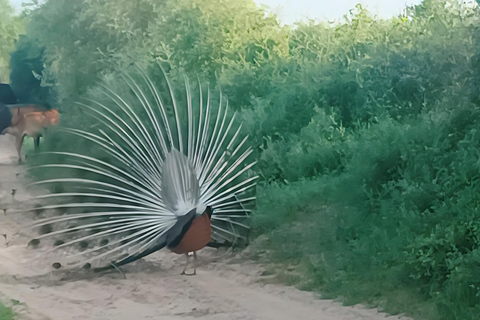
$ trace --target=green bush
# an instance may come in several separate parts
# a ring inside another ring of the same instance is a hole
[[[15,49],[12,53],[10,59],[11,68],[10,69],[10,84],[15,93],[19,103],[55,104],[55,95],[50,91],[51,85],[44,82],[39,77],[44,72],[44,48],[40,47],[25,35],[20,35],[19,40],[16,42]]]
[[[13,11],[8,0],[0,0],[0,82],[7,83],[9,82],[9,60],[10,54],[14,47],[15,42],[24,29],[24,22],[21,17],[15,16]]]
[[[13,320],[14,318],[14,314],[11,308],[7,307],[0,303],[0,320]]]

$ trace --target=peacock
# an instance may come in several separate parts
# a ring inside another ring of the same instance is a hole
[[[193,95],[188,77],[184,76],[185,100],[177,101],[174,87],[165,71],[161,69],[162,81],[158,83],[144,70],[136,66],[135,73],[122,71],[118,77],[124,87],[113,88],[106,83],[98,83],[99,98],[84,98],[76,103],[85,114],[85,128],[61,127],[56,132],[70,135],[73,141],[81,141],[93,152],[86,153],[76,152],[73,142],[69,150],[54,150],[40,154],[45,160],[30,169],[49,173],[30,184],[49,187],[53,192],[36,197],[36,211],[56,213],[35,221],[33,227],[45,230],[36,240],[48,238],[55,242],[51,250],[69,247],[77,248],[70,255],[69,267],[88,266],[98,272],[118,267],[135,261],[166,247],[173,252],[186,255],[186,264],[181,274],[185,274],[193,252],[194,264],[192,274],[196,274],[197,260],[196,252],[206,246],[232,245],[241,241],[248,242],[249,222],[255,199],[256,175],[253,169],[255,162],[252,146],[248,145],[248,134],[242,133],[242,122],[237,120],[237,113],[231,111],[221,92],[215,104],[209,90],[205,98],[202,85],[198,83],[198,101]]]

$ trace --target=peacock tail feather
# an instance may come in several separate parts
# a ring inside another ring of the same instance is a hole
[[[168,94],[166,100],[161,96],[162,89],[142,69],[138,68],[134,74],[124,71],[120,76],[125,89],[120,92],[102,83],[98,89],[104,99],[85,99],[77,103],[88,116],[91,128],[59,128],[61,134],[70,135],[73,142],[83,140],[96,154],[82,153],[69,150],[56,150],[40,155],[50,159],[30,169],[49,172],[49,176],[32,183],[37,186],[50,186],[56,191],[35,198],[43,204],[35,210],[60,212],[60,214],[37,220],[33,227],[55,226],[38,238],[64,239],[51,250],[68,247],[82,247],[71,255],[73,267],[89,263],[100,268],[114,263],[120,265],[134,261],[173,243],[196,214],[201,214],[208,207],[212,208],[212,242],[216,244],[230,244],[240,241],[247,241],[251,209],[255,202],[255,186],[257,177],[251,170],[255,163],[252,159],[252,148],[247,144],[248,136],[242,133],[242,126],[220,93],[218,104],[213,105],[209,89],[206,98],[202,93],[202,85],[198,85],[199,100],[194,101],[188,78],[185,77],[186,104],[176,100],[173,87],[165,73],[163,87]]]

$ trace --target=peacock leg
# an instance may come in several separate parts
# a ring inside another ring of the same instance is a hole
[[[196,275],[196,271],[197,259],[196,253],[197,252],[193,251],[193,258],[194,256],[193,266],[194,270],[193,273],[188,274],[185,272],[187,268],[189,260],[189,256],[188,252],[186,255],[187,259],[187,262],[183,271],[182,274],[183,275],[191,276]]]
[[[194,270],[192,275],[196,275],[197,262],[197,258],[196,251],[193,252],[194,259],[193,266],[194,266]]]
[[[188,253],[185,253],[186,258],[186,262],[183,270],[181,274],[182,275],[187,275],[186,272],[187,267],[189,262],[189,257]]]

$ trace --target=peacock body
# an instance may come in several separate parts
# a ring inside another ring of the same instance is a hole
[[[82,110],[88,111],[94,129],[60,128],[61,132],[72,136],[72,141],[81,139],[94,150],[102,150],[93,155],[72,151],[55,150],[44,155],[49,159],[31,170],[48,170],[49,176],[33,183],[33,185],[52,185],[55,192],[37,197],[43,205],[35,210],[48,210],[60,213],[37,221],[33,227],[49,227],[47,232],[37,238],[62,238],[53,249],[81,246],[82,250],[75,251],[70,266],[91,265],[98,271],[130,263],[166,247],[176,253],[183,254],[194,253],[209,244],[217,245],[230,244],[247,239],[251,208],[255,201],[255,182],[258,177],[250,172],[255,163],[252,159],[252,149],[247,143],[248,136],[242,133],[242,126],[220,93],[219,103],[214,106],[209,91],[205,100],[199,84],[199,98],[195,104],[187,77],[185,81],[186,104],[177,102],[171,83],[166,75],[163,88],[168,92],[167,100],[159,93],[163,90],[142,70],[138,69],[134,76],[124,71],[121,76],[127,89],[120,92],[102,84],[101,93],[106,103],[93,98],[78,103]]]

